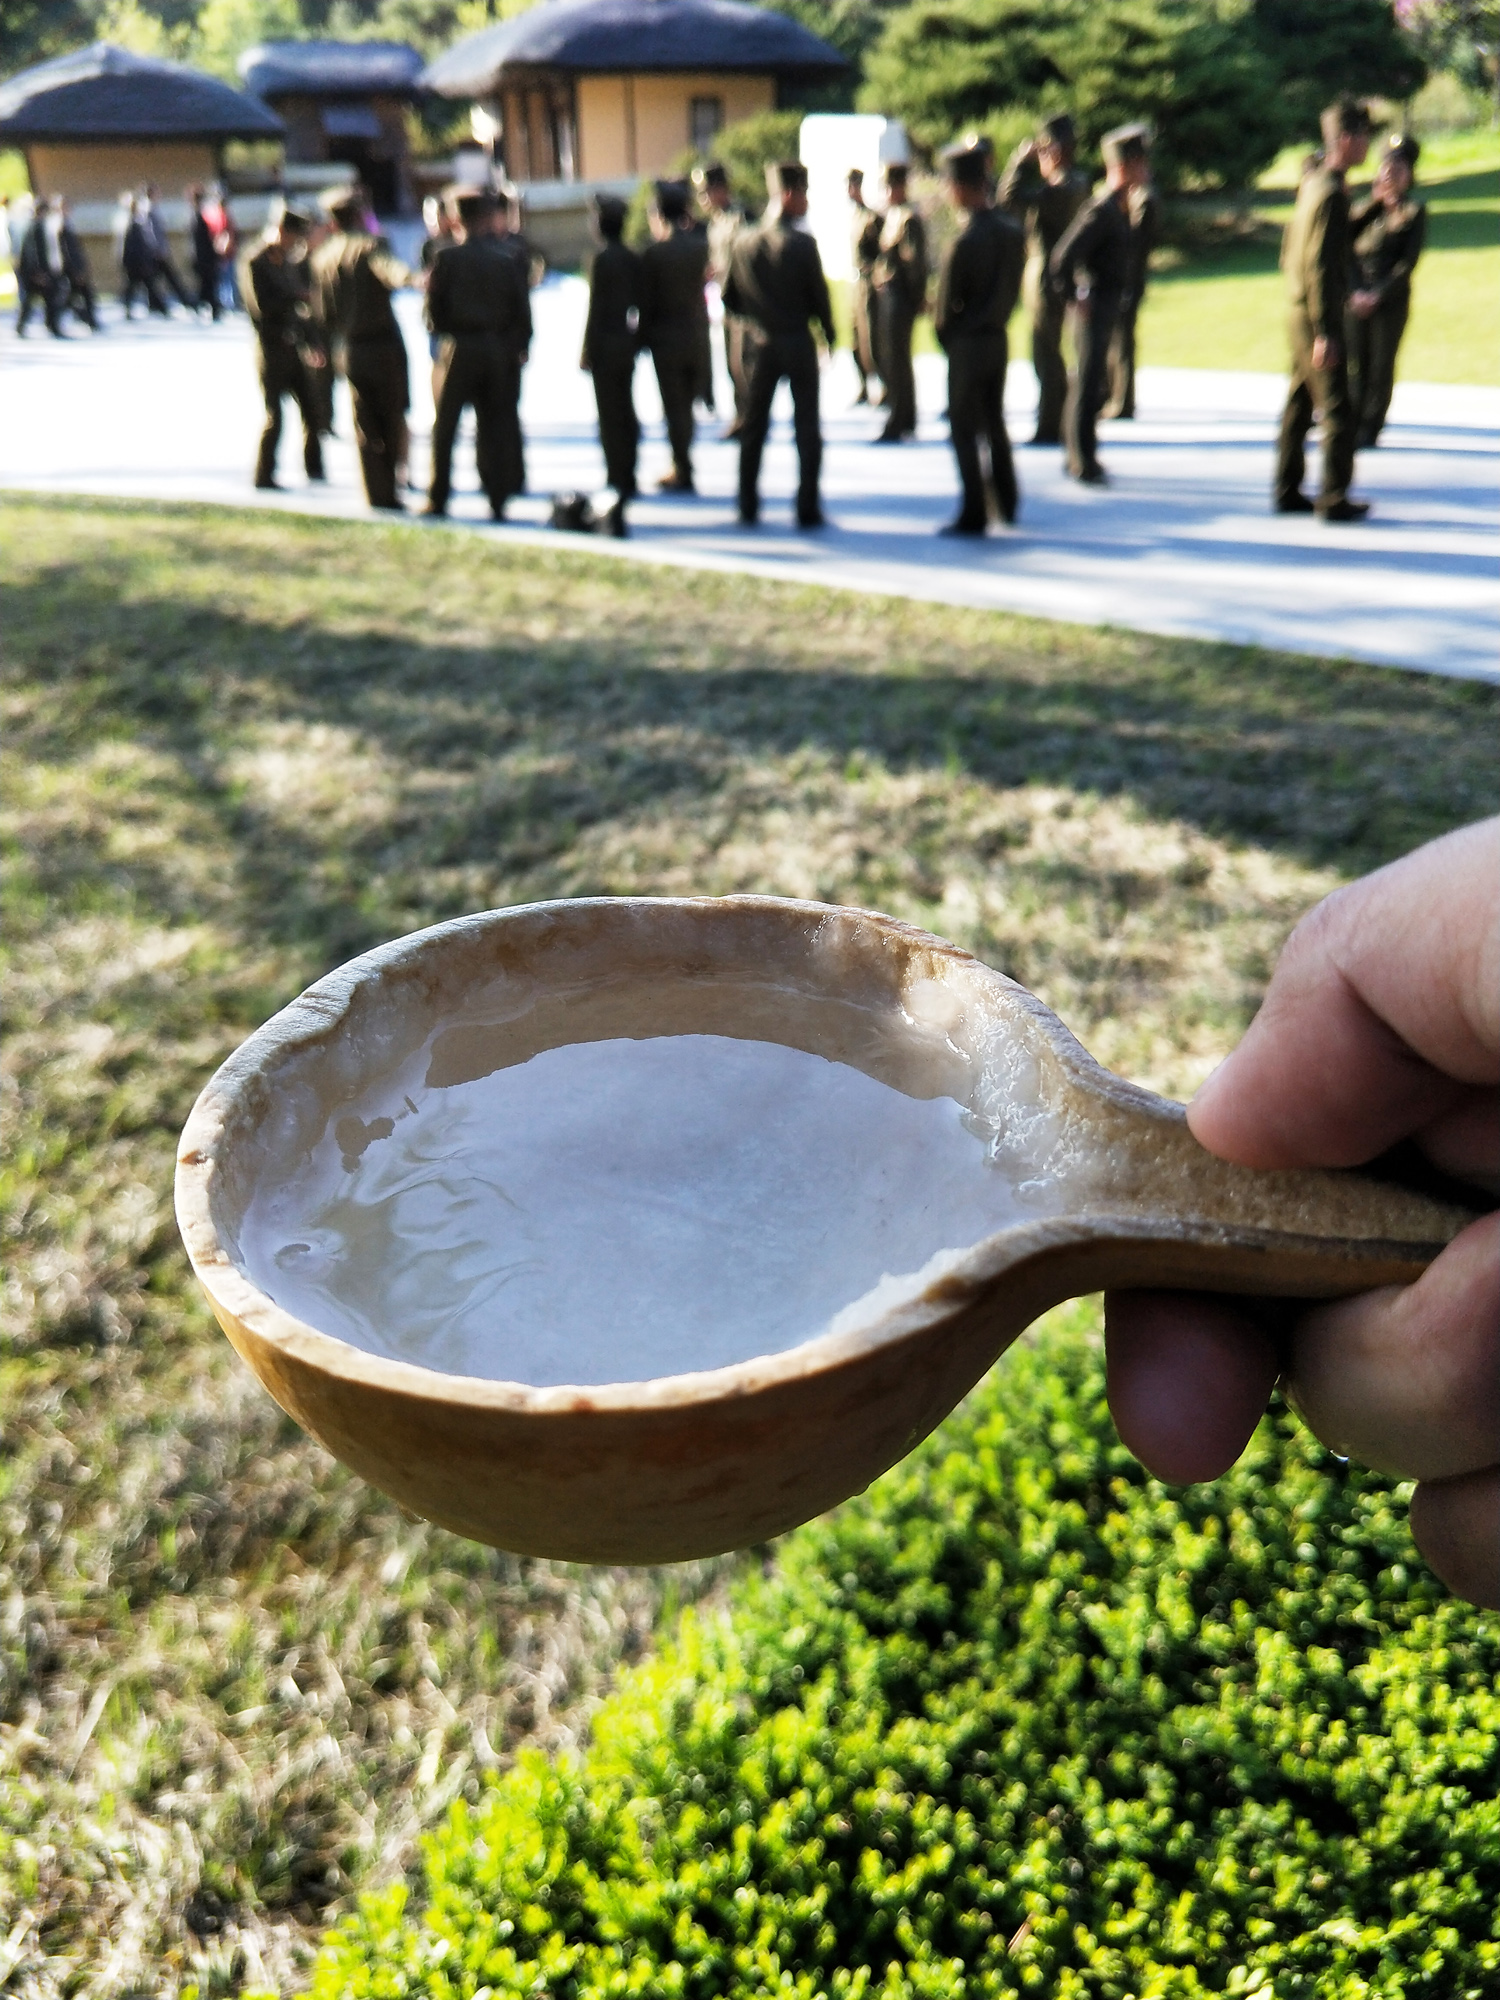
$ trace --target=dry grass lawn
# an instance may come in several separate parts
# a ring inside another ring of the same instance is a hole
[[[614,1661],[644,1646],[663,1601],[712,1587],[713,1567],[650,1576],[514,1560],[418,1524],[328,1460],[251,1385],[188,1284],[169,1208],[174,1137],[204,1077],[247,1031],[324,969],[381,939],[461,911],[561,894],[757,890],[876,905],[944,932],[1039,990],[1107,1063],[1170,1092],[1187,1093],[1242,1029],[1289,925],[1331,884],[1497,805],[1496,690],[1367,668],[548,554],[387,528],[182,509],[8,501],[4,533],[6,1082],[0,1500],[0,1986],[21,1996],[234,1993],[246,1982],[295,1986],[309,1936],[344,1896],[409,1865],[415,1835],[526,1738],[553,1743],[579,1731]]]

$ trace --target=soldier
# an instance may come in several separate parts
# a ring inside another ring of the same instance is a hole
[[[1348,167],[1363,162],[1369,147],[1370,121],[1366,105],[1345,97],[1322,113],[1324,161],[1304,178],[1284,237],[1281,262],[1286,275],[1291,311],[1292,369],[1288,395],[1281,423],[1274,487],[1274,510],[1284,513],[1317,513],[1324,521],[1355,522],[1368,516],[1369,505],[1349,499],[1355,452],[1355,425],[1343,339],[1350,278],[1349,201],[1343,180]],[[1304,494],[1305,442],[1317,410],[1322,410],[1322,486],[1316,502]]]
[[[850,207],[850,249],[854,280],[851,293],[853,357],[860,384],[855,404],[871,403],[870,381],[878,376],[873,339],[873,268],[878,251],[881,217],[863,200],[864,171],[853,167],[847,177],[847,190]]]
[[[917,418],[911,343],[917,318],[925,308],[928,272],[925,230],[921,217],[907,200],[908,176],[906,164],[892,162],[885,167],[886,201],[871,278],[875,311],[875,360],[884,386],[888,420],[876,443],[899,443],[915,435]]]
[[[693,406],[700,384],[702,350],[708,323],[704,288],[708,260],[707,237],[691,227],[688,184],[665,180],[656,182],[650,220],[654,240],[642,254],[642,342],[651,350],[661,396],[673,461],[672,469],[658,481],[659,490],[692,494],[695,490],[691,453],[694,430]]]
[[[1392,135],[1368,198],[1352,205],[1350,221],[1355,284],[1345,321],[1351,396],[1356,422],[1356,449],[1374,448],[1384,425],[1394,385],[1396,359],[1410,309],[1411,276],[1425,241],[1426,208],[1410,196],[1421,146],[1413,136]]]
[[[798,225],[808,212],[807,171],[800,163],[790,162],[766,170],[772,209],[757,229],[742,233],[734,247],[725,298],[731,310],[752,320],[759,331],[752,364],[745,421],[740,440],[739,518],[748,527],[759,520],[759,473],[775,391],[784,377],[791,388],[800,478],[795,517],[802,528],[823,527],[819,487],[822,448],[819,413],[819,359],[811,327],[816,322],[831,352],[835,337],[829,293],[815,239]]]
[[[1001,520],[1013,524],[1018,511],[1018,491],[1003,409],[1008,354],[1007,325],[1019,293],[1026,257],[1025,239],[1018,222],[992,205],[989,156],[981,146],[954,147],[945,155],[952,201],[967,218],[963,231],[947,243],[941,258],[934,309],[934,329],[949,361],[949,426],[963,490],[962,511],[941,533],[983,536],[987,527],[990,492]],[[988,493],[981,450],[988,452]]]
[[[349,384],[363,480],[370,506],[385,511],[402,511],[397,489],[398,469],[406,463],[409,383],[406,349],[391,303],[392,293],[412,283],[412,274],[392,253],[386,243],[366,230],[363,196],[340,188],[323,202],[335,231],[314,253],[315,315],[341,344],[344,373]]]
[[[461,190],[455,204],[463,240],[439,251],[430,268],[426,307],[427,324],[440,343],[434,366],[435,410],[427,516],[444,517],[450,496],[452,451],[463,407],[471,406],[475,412],[477,469],[495,521],[503,520],[508,501],[525,488],[524,455],[518,412],[521,372],[533,336],[529,292],[518,261],[504,249],[494,230],[497,202],[489,190]]]
[[[71,205],[66,197],[58,196],[55,203],[59,224],[59,244],[63,265],[65,302],[68,308],[95,333],[102,331],[97,313],[97,301],[89,259],[81,239],[71,219]]]
[[[1097,456],[1097,422],[1108,392],[1108,357],[1121,302],[1128,283],[1130,251],[1129,203],[1132,190],[1143,185],[1149,173],[1149,154],[1140,126],[1124,126],[1106,135],[1102,143],[1106,172],[1105,189],[1082,208],[1052,253],[1047,276],[1059,306],[1071,310],[1076,369],[1068,393],[1063,423],[1068,473],[1085,484],[1102,485],[1109,483]]]
[[[1150,179],[1131,189],[1127,214],[1130,227],[1130,246],[1127,278],[1109,354],[1109,400],[1101,415],[1109,419],[1135,419],[1136,324],[1149,273],[1149,260],[1160,233],[1160,200]],[[1143,125],[1120,129],[1138,131],[1149,150],[1150,129]]]
[[[1062,442],[1062,419],[1069,383],[1061,348],[1065,311],[1046,281],[1051,255],[1091,193],[1089,177],[1075,167],[1076,138],[1072,118],[1062,113],[1045,121],[1034,139],[1022,143],[1012,155],[999,184],[998,203],[1022,221],[1027,234],[1028,260],[1025,289],[1032,320],[1032,358],[1040,390],[1034,445],[1050,445]]]
[[[728,173],[722,163],[712,162],[693,171],[693,184],[707,213],[708,275],[722,293],[727,279],[734,241],[747,222],[743,209],[733,202]],[[723,315],[722,336],[726,368],[733,392],[734,419],[724,435],[726,440],[738,437],[742,430],[748,385],[745,346],[747,331],[754,336],[746,321],[726,310]]]
[[[640,343],[641,259],[622,240],[627,208],[619,198],[601,193],[594,198],[595,226],[601,242],[590,272],[589,304],[580,368],[592,374],[607,480],[622,500],[636,496],[639,425],[633,401],[633,380]]]
[[[324,479],[317,405],[304,363],[304,350],[310,346],[310,283],[305,250],[312,218],[296,208],[287,207],[259,247],[246,256],[240,288],[257,335],[258,366],[265,406],[265,422],[260,441],[255,476],[256,488],[278,491],[276,461],[281,433],[283,398],[292,397],[302,418],[305,474],[311,482]]]

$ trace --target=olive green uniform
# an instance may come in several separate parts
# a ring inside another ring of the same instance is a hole
[[[730,435],[737,435],[744,418],[748,392],[747,336],[753,343],[754,331],[752,323],[726,309],[723,316],[722,337],[726,368],[733,391],[735,419]],[[741,209],[731,207],[711,212],[707,223],[708,275],[722,291],[727,281],[735,240],[747,224]]]
[[[925,226],[919,213],[905,201],[888,208],[881,219],[878,244],[871,275],[874,310],[874,357],[884,387],[888,419],[885,435],[894,439],[914,434],[917,418],[912,346],[915,324],[926,303],[928,267]]]
[[[1305,442],[1317,411],[1322,417],[1322,483],[1317,504],[1322,509],[1345,500],[1353,473],[1355,426],[1343,340],[1350,274],[1349,201],[1341,174],[1319,166],[1304,176],[1283,242],[1281,265],[1286,277],[1290,307],[1291,379],[1280,428],[1274,490],[1276,505],[1285,508],[1301,499],[1305,465]],[[1321,337],[1337,345],[1337,358],[1318,368],[1313,364],[1314,341]]]
[[[1114,193],[1104,192],[1091,199],[1078,214],[1055,248],[1048,266],[1048,282],[1063,309],[1075,306],[1072,329],[1077,363],[1062,417],[1068,469],[1074,477],[1094,481],[1102,475],[1097,456],[1097,422],[1107,397],[1109,354],[1121,304],[1129,279],[1130,225],[1121,202]]]
[[[636,495],[639,424],[633,400],[633,378],[640,345],[641,258],[620,241],[606,241],[595,256],[590,275],[590,295],[581,362],[593,379],[602,448],[608,482],[623,499]]]
[[[854,275],[851,293],[853,355],[860,383],[859,400],[869,400],[870,379],[879,375],[874,342],[874,314],[873,269],[878,252],[881,223],[881,216],[865,202],[851,202],[850,242],[851,262]]]
[[[1410,310],[1412,272],[1424,246],[1427,216],[1424,204],[1408,199],[1393,210],[1371,197],[1351,206],[1350,224],[1354,290],[1376,292],[1379,302],[1371,314],[1362,318],[1347,311],[1345,329],[1351,399],[1356,422],[1356,448],[1374,447],[1385,422],[1393,390],[1397,355]]]
[[[259,444],[255,477],[257,487],[273,486],[282,427],[282,400],[289,395],[297,405],[303,425],[305,471],[309,479],[323,479],[318,403],[303,355],[313,336],[310,306],[310,280],[305,258],[288,259],[279,246],[268,244],[243,259],[239,288],[256,330],[258,368],[265,406],[265,421]]]
[[[693,487],[691,452],[694,433],[693,405],[700,386],[703,349],[709,328],[704,290],[708,258],[706,234],[696,230],[676,229],[666,239],[652,242],[641,255],[641,325],[644,344],[650,348],[658,381],[677,483],[686,490]]]
[[[411,274],[382,241],[363,232],[336,232],[312,256],[317,316],[337,340],[351,393],[356,439],[367,496],[372,507],[397,509],[396,468],[405,461],[409,380],[405,345],[391,305],[391,292],[411,283]]]
[[[963,491],[960,526],[977,531],[986,525],[990,493],[1001,519],[1012,523],[1017,513],[1018,490],[1003,408],[1008,355],[1007,325],[1019,294],[1026,257],[1024,234],[1013,218],[988,206],[971,213],[965,229],[947,244],[941,258],[933,312],[935,333],[948,358],[950,430]],[[988,488],[982,459],[988,454]]]
[[[819,409],[819,363],[811,325],[819,325],[831,350],[835,339],[831,303],[815,239],[774,215],[736,240],[725,294],[729,309],[753,321],[758,331],[748,387],[747,410],[740,438],[739,509],[742,520],[755,521],[759,511],[759,474],[775,391],[783,377],[790,382],[799,465],[798,520],[808,526],[821,520],[819,488],[822,446]]]
[[[1026,232],[1028,256],[1024,290],[1032,322],[1031,352],[1040,395],[1034,443],[1053,444],[1062,442],[1062,422],[1069,384],[1062,349],[1066,307],[1049,285],[1047,275],[1052,254],[1092,192],[1088,176],[1074,167],[1055,184],[1044,179],[1033,157],[1021,158],[1019,148],[1001,176],[997,194],[998,204],[1022,222]]]
[[[1102,414],[1108,418],[1133,419],[1135,415],[1136,323],[1149,276],[1149,260],[1160,234],[1160,202],[1154,187],[1147,185],[1130,189],[1128,216],[1130,231],[1128,273],[1109,353],[1109,400]]]
[[[525,489],[524,456],[518,409],[522,366],[533,334],[528,289],[519,263],[492,234],[478,234],[439,252],[432,263],[427,292],[427,325],[440,342],[434,365],[435,406],[429,510],[444,513],[451,490],[451,458],[459,420],[466,404],[475,410],[476,454],[480,479],[496,518],[500,518],[509,499]]]

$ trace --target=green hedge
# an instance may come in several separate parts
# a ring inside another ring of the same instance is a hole
[[[1143,2000],[1183,1994],[1478,1997],[1500,1993],[1499,1620],[1448,1599],[1413,1554],[1401,1487],[1339,1465],[1283,1413],[1266,1420],[1236,1471],[1216,1485],[1172,1492],[1149,1478],[1114,1439],[1089,1309],[1076,1309],[1033,1347],[1015,1351],[935,1438],[864,1497],[783,1540],[773,1569],[742,1572],[726,1617],[686,1618],[660,1658],[625,1675],[582,1759],[527,1758],[427,1844],[424,1905],[414,1913],[400,1888],[370,1896],[325,1944],[312,1989],[319,2000],[465,1996],[888,1996]]]

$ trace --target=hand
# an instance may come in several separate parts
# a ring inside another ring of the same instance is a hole
[[[1107,1301],[1108,1393],[1122,1439],[1158,1477],[1180,1484],[1216,1477],[1240,1456],[1279,1372],[1288,1399],[1329,1448],[1395,1476],[1420,1480],[1411,1508],[1412,1533],[1431,1567],[1457,1595],[1500,1609],[1500,1213],[1489,1213],[1463,1230],[1416,1283],[1288,1312],[1277,1351],[1264,1305],[1175,1293],[1116,1293]],[[1259,1168],[1358,1165],[1408,1138],[1442,1171],[1500,1193],[1500,933],[1494,902],[1500,875],[1500,818],[1450,835],[1328,898],[1292,933],[1258,1015],[1235,1052],[1206,1082],[1188,1111],[1193,1134],[1218,1156]]]
[[[1314,340],[1312,354],[1313,367],[1320,371],[1337,365],[1341,354],[1341,348],[1339,342],[1331,336],[1318,335]]]

